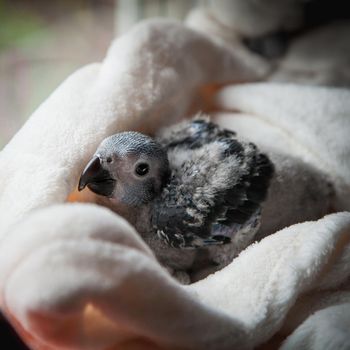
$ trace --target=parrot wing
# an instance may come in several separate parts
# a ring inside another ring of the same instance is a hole
[[[230,242],[230,238],[222,233],[232,231],[232,225],[244,225],[255,213],[259,212],[261,204],[266,197],[269,185],[273,172],[273,166],[267,156],[259,152],[254,144],[241,142],[237,140],[234,133],[224,130],[213,124],[216,136],[208,141],[208,136],[186,133],[181,133],[184,137],[181,142],[180,133],[175,141],[168,140],[168,156],[172,174],[169,182],[155,202],[152,217],[152,225],[158,236],[172,246],[182,248],[194,248],[216,244],[222,244]],[[211,125],[200,123],[201,127],[213,134]],[[195,120],[187,126],[190,130]],[[195,143],[196,147],[187,147]]]

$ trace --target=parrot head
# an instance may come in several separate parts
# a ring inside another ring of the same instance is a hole
[[[78,189],[80,191],[86,187],[97,194],[114,199],[123,204],[136,206],[148,203],[154,199],[161,191],[168,179],[170,174],[168,159],[166,151],[155,141],[150,137],[137,132],[122,132],[104,139],[97,149],[94,155],[83,171],[80,178]]]

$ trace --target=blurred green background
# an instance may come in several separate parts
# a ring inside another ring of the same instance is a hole
[[[117,35],[125,31],[136,22],[143,18],[157,16],[173,17],[183,19],[192,6],[196,5],[201,0],[67,0],[0,0],[0,151],[31,114],[67,76],[81,66],[96,61],[101,61],[112,39]]]
[[[27,1],[9,0],[0,0],[0,150],[39,105],[59,84],[66,77],[80,66],[95,61],[101,60],[114,34],[113,1],[93,1],[75,0],[45,1],[31,0]]]

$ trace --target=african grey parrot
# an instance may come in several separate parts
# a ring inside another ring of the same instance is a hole
[[[79,191],[87,186],[92,191],[105,198],[103,203],[122,215],[130,222],[153,250],[160,263],[172,271],[184,271],[191,273],[203,268],[216,269],[225,264],[237,253],[235,246],[252,240],[260,225],[261,205],[266,197],[274,168],[268,157],[260,152],[254,144],[238,140],[234,132],[224,129],[204,118],[195,118],[164,129],[154,138],[132,131],[115,134],[103,140],[82,174],[79,183]]]

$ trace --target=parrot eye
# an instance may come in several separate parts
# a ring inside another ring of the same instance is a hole
[[[111,163],[112,161],[112,157],[107,157],[106,160],[107,163]]]
[[[149,165],[146,163],[140,163],[136,166],[135,171],[135,173],[139,176],[145,176],[149,171]]]

